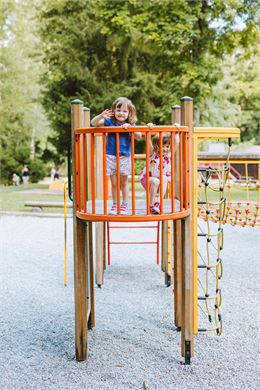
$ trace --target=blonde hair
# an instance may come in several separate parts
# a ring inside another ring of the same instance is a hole
[[[113,103],[111,109],[114,112],[117,107],[119,108],[123,105],[126,105],[129,112],[128,121],[131,124],[136,122],[137,120],[136,109],[131,100],[125,97],[118,97]]]
[[[153,149],[156,154],[159,154],[160,144],[160,140],[159,133],[157,133],[152,139],[152,141]],[[171,140],[170,139],[170,134],[168,133],[163,133],[162,136],[162,144],[170,144]]]

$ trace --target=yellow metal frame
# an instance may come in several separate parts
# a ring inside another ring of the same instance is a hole
[[[193,155],[191,178],[192,176],[192,197],[191,201],[193,205],[192,212],[192,220],[197,221],[198,210],[198,206],[197,202],[198,196],[197,172],[198,166],[198,147],[199,143],[208,140],[216,140],[232,138],[240,138],[240,130],[237,128],[223,128],[195,127],[193,133],[193,140],[192,144],[193,146],[192,157]],[[194,223],[192,229],[193,229],[192,236],[194,237],[193,244],[193,270],[194,302],[194,309],[193,328],[194,334],[198,334],[198,307],[197,303],[198,297],[198,282],[197,284],[198,276],[198,239],[197,241],[198,233],[198,228],[197,223]]]

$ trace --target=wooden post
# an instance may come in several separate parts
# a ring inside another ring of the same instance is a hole
[[[82,126],[83,122],[83,103],[79,100],[75,100],[71,102],[71,118],[72,122],[71,127],[72,149],[72,164],[73,186],[73,228],[74,250],[74,283],[75,305],[75,333],[76,355],[76,359],[80,361],[85,360],[87,356],[87,281],[89,277],[86,245],[86,229],[85,222],[77,218],[76,211],[77,206],[76,203],[76,174],[77,176],[75,157],[75,129]]]
[[[192,209],[193,207],[192,200],[190,205],[191,211],[190,215],[182,221],[182,234],[183,240],[182,247],[183,251],[182,264],[182,322],[181,333],[182,355],[185,359],[185,364],[190,364],[190,360],[194,353],[193,321],[194,310],[193,287],[194,268],[193,259],[194,252],[193,251],[193,240],[197,238],[193,236],[193,224],[198,222],[193,220]],[[189,127],[190,153],[190,172],[192,171],[193,151],[192,139],[193,133],[193,100],[189,97],[183,97],[181,100],[181,124]],[[192,191],[192,177],[190,177],[190,188]],[[190,199],[192,199],[192,193],[191,195]]]
[[[176,219],[173,223],[173,237],[174,249],[173,247],[174,255],[173,283],[173,287],[174,295],[173,293],[174,303],[174,322],[176,327],[180,332],[182,322],[181,318],[182,314],[182,234],[181,221]],[[179,164],[179,147],[175,153],[174,159],[175,167],[175,184],[174,182],[175,189],[175,195],[176,199],[180,200],[180,185],[179,171],[180,173]],[[181,108],[178,104],[172,107],[172,124],[181,122]]]
[[[95,325],[95,316],[94,295],[94,261],[93,250],[94,246],[93,239],[93,229],[92,227],[93,223],[89,221],[88,224],[88,247],[89,261],[88,265],[89,269],[90,281],[89,285],[90,285],[89,291],[90,293],[90,297],[88,295],[88,299],[90,298],[90,312],[88,316],[87,315],[88,321],[88,329],[92,329]]]

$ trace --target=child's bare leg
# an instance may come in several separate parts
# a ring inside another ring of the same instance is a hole
[[[122,193],[123,202],[127,204],[129,199],[129,191],[128,176],[126,175],[121,175],[120,178],[120,185]]]
[[[167,182],[167,177],[165,176],[163,176],[163,197],[164,197],[166,192],[168,181]]]
[[[164,197],[166,192],[167,186],[168,180],[167,182],[167,178],[164,174],[163,179],[163,197]],[[160,188],[158,185],[158,189],[156,194],[155,195],[155,202],[161,203],[160,202]],[[160,181],[159,182],[160,184]]]
[[[111,175],[110,178],[111,182],[111,186],[112,194],[113,203],[116,203],[117,201],[117,175]]]
[[[150,179],[149,177],[150,187],[150,206],[153,206],[155,202],[155,198],[159,188],[160,180],[158,178],[152,177]]]

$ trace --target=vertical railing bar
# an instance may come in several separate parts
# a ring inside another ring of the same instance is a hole
[[[119,215],[120,213],[120,153],[120,137],[118,131],[116,134],[116,165],[117,183],[117,211]]]
[[[189,167],[190,163],[189,148],[189,134],[187,131],[185,134],[185,147],[186,163],[185,161],[186,169],[186,185],[187,189],[186,194],[186,199],[185,208],[188,209],[189,207],[190,199],[189,201],[190,195],[190,171]]]
[[[159,150],[160,168],[160,210],[162,215],[163,213],[163,208],[163,188],[164,184],[163,179],[163,153],[162,146],[163,148],[162,138],[163,134],[161,131],[159,134]]]
[[[83,137],[83,210],[85,214],[87,211],[86,193],[87,189],[87,178],[86,174],[87,170],[86,161],[86,135],[84,132]]]
[[[174,159],[175,141],[174,143],[175,137],[175,131],[171,131],[171,210],[172,208],[171,212],[174,213],[175,209],[174,208],[174,201],[175,197],[174,190],[174,183],[175,177],[174,172],[175,168],[174,163]]]
[[[84,208],[83,203],[83,195],[84,191],[83,186],[84,181],[83,180],[83,175],[84,171],[83,166],[84,162],[83,157],[83,134],[79,134],[79,188],[80,194],[79,207],[81,212],[82,212]]]
[[[147,215],[150,214],[150,187],[149,168],[149,157],[150,159],[149,153],[149,149],[150,131],[148,131],[145,133],[146,149],[145,147],[146,159],[146,209]]]
[[[184,210],[183,209],[183,132],[180,132],[180,136],[179,151],[179,165],[180,173],[179,177],[180,181],[180,211]]]
[[[136,212],[135,207],[135,163],[134,156],[135,152],[134,139],[134,133],[135,132],[131,133],[131,164],[132,182],[132,215],[135,215]]]
[[[80,199],[80,191],[79,174],[79,137],[76,133],[75,137],[76,147],[75,149],[76,153],[75,159],[76,161],[76,170],[75,175],[76,173],[76,178],[75,183],[76,181],[76,187],[75,191],[76,195],[76,207],[77,211],[79,211]]]
[[[90,150],[91,158],[91,184],[92,202],[92,214],[95,214],[95,177],[95,171],[94,160],[95,156],[94,149],[94,133],[95,132],[91,133],[91,152]]]
[[[106,216],[107,212],[107,200],[108,196],[107,191],[108,193],[107,185],[106,166],[106,133],[103,133],[102,136],[103,157],[103,190],[104,188],[103,194],[104,198],[103,199],[103,207],[104,213]]]

